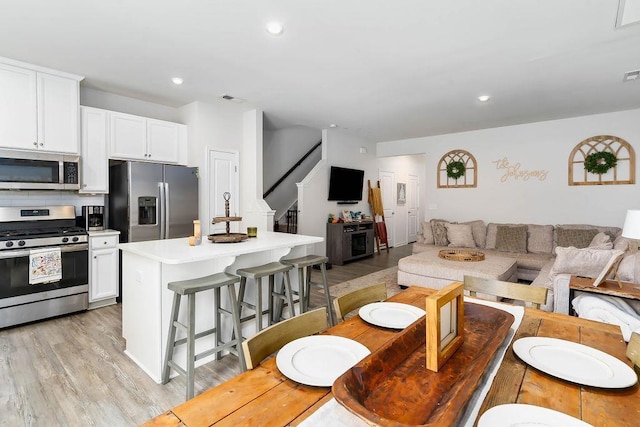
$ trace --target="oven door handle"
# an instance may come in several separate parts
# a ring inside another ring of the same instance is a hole
[[[0,259],[7,259],[21,257],[30,255],[31,249],[25,249],[21,250],[0,251]],[[82,243],[84,244],[70,245],[60,247],[61,252],[74,252],[86,250],[88,249],[88,243]]]

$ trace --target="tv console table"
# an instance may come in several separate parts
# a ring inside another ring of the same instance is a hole
[[[333,223],[327,223],[327,255],[331,264],[343,265],[346,262],[373,255],[374,251],[374,225],[373,221],[366,221],[361,221]]]

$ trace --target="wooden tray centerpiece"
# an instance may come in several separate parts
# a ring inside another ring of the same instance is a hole
[[[506,337],[514,320],[511,314],[495,308],[478,304],[464,303],[464,324],[459,346],[442,363],[437,372],[427,367],[427,356],[431,346],[426,342],[429,338],[427,325],[429,313],[398,334],[397,338],[361,361],[334,382],[332,392],[338,402],[370,425],[381,426],[415,425],[420,426],[448,426],[457,425],[458,417],[462,415],[466,405],[482,378],[485,369]],[[446,353],[447,344],[443,340],[438,348],[439,353]],[[444,288],[445,293],[452,290]],[[440,339],[446,337],[444,332]]]
[[[224,222],[226,223],[226,233],[215,233],[208,236],[209,240],[214,243],[236,243],[248,239],[248,235],[244,233],[230,233],[230,222],[235,221],[241,221],[242,217],[230,217],[229,201],[231,196],[229,192],[225,192],[223,195],[225,202],[225,217],[214,217],[212,220],[212,224]]]
[[[473,262],[481,261],[485,259],[485,254],[480,251],[464,249],[445,249],[439,251],[439,257],[445,259],[454,261]]]

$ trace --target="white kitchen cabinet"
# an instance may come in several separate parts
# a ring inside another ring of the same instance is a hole
[[[186,126],[180,124],[121,113],[110,112],[110,158],[129,160],[137,160],[166,163],[184,164],[181,154],[181,146],[186,145]]]
[[[116,303],[116,299],[119,295],[119,256],[117,246],[120,232],[111,230],[103,231],[89,232],[89,308],[96,308]]]
[[[107,116],[108,112],[105,110],[82,106],[81,109],[81,185],[79,193],[86,193],[95,194],[108,193],[108,156],[107,152],[108,132]]]
[[[9,148],[78,154],[79,150],[79,82],[82,77],[34,66],[0,57],[0,130],[0,145]]]

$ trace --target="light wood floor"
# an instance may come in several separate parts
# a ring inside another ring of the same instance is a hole
[[[0,426],[126,426],[137,425],[183,402],[185,393],[184,377],[173,378],[167,385],[158,385],[124,354],[125,343],[121,335],[121,305],[116,305],[21,326],[0,330]],[[334,266],[328,273],[328,280],[332,285],[396,265],[398,259],[411,254],[411,245],[406,245],[372,257],[342,266]],[[235,356],[229,355],[219,361],[211,362],[195,370],[195,393],[200,393],[237,375],[239,363]],[[314,270],[312,280],[319,280],[320,273]],[[311,301],[322,301],[318,294]]]

